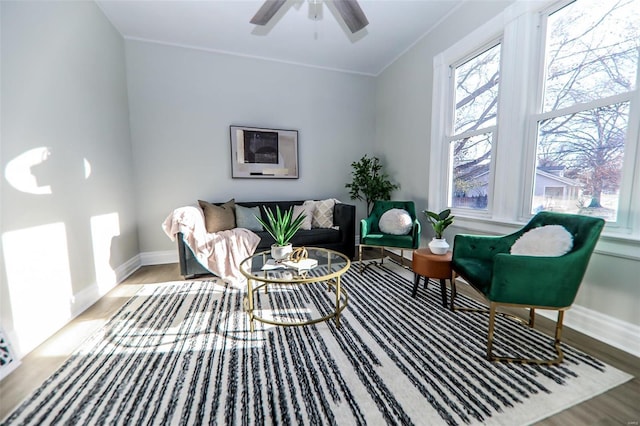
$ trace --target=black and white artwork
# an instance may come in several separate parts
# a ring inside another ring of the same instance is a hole
[[[278,133],[271,131],[244,131],[244,163],[261,164],[278,164]]]
[[[230,130],[231,153],[232,163],[232,178],[298,178],[298,132],[294,130],[272,129],[231,125]]]

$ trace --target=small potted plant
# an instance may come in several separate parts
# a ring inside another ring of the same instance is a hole
[[[431,253],[445,255],[450,247],[443,235],[444,230],[453,223],[454,216],[451,216],[451,209],[446,209],[438,213],[426,210],[423,211],[433,228],[435,233],[435,236],[429,244],[429,249],[433,252]]]
[[[271,247],[271,255],[276,261],[287,259],[292,250],[292,245],[289,241],[301,227],[306,215],[302,213],[293,219],[293,207],[283,213],[277,205],[275,216],[270,209],[265,208],[265,212],[267,216],[268,221],[263,221],[261,217],[256,216],[256,218],[263,226],[268,233],[274,238],[275,242]]]

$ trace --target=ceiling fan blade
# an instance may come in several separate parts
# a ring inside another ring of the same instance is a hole
[[[368,25],[368,21],[364,13],[356,0],[333,0],[333,3],[341,16],[353,34]]]
[[[250,22],[250,23],[258,25],[266,25],[284,4],[287,0],[266,0],[259,10],[253,17]]]

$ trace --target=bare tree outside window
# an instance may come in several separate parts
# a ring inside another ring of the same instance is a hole
[[[449,204],[456,208],[487,209],[488,205],[491,163],[492,142],[496,127],[500,68],[500,51],[501,45],[497,44],[454,68],[455,96],[455,116],[453,124],[453,135],[449,138],[451,165],[449,199]]]
[[[471,130],[475,130],[496,124],[498,91],[500,64],[500,45],[496,45],[455,68],[455,82],[456,86],[455,95],[455,117],[454,132],[458,134]]]
[[[491,158],[492,133],[487,133],[452,142],[453,156],[453,179],[452,198],[454,206],[475,209],[486,209],[488,200],[487,188],[489,183],[489,178]]]
[[[545,59],[546,72],[542,110],[538,117],[537,154],[536,172],[531,211],[554,210],[598,216],[611,221],[617,221],[620,184],[622,174],[630,101],[636,84],[640,43],[640,3],[636,0],[601,1],[578,0],[550,15],[547,20]],[[544,191],[552,186],[564,190]]]

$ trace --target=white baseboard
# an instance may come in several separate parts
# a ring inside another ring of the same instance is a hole
[[[167,250],[169,251],[164,251],[144,252],[139,254],[141,264],[142,266],[175,263],[179,262],[178,254],[176,250]]]
[[[108,284],[103,284],[99,285],[96,283],[73,295],[73,303],[71,307],[72,315],[71,320],[94,304],[103,296],[127,278],[141,266],[140,256],[136,255],[114,270],[115,278],[115,282]]]
[[[633,355],[640,358],[640,326],[635,325],[585,307],[575,304],[565,313],[564,324],[566,326]],[[555,321],[557,318],[557,313],[553,311],[535,311],[541,315]]]
[[[116,280],[118,284],[122,282],[131,275],[142,266],[141,258],[140,255],[136,255],[115,269]]]
[[[118,267],[114,270],[115,280],[113,283],[99,285],[95,283],[72,295],[70,309],[70,314],[65,323],[68,323],[94,304],[109,291],[127,278],[141,266],[141,255],[136,255]],[[11,370],[7,369],[3,369],[0,373],[0,380],[5,377],[19,365],[19,360],[36,347],[21,348],[21,350],[15,352],[17,362],[11,364]],[[13,329],[6,330],[9,341],[14,341],[17,337]]]

